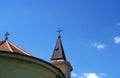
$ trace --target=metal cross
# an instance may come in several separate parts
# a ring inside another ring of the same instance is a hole
[[[11,35],[7,32],[3,35],[5,36],[5,40],[7,40],[9,35]]]
[[[58,34],[59,36],[62,31],[60,28],[57,30]]]

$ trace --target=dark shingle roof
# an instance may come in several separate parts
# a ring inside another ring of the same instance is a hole
[[[51,60],[62,60],[66,61],[66,59],[64,51],[61,40],[61,36],[59,34],[56,45],[54,49],[53,54]]]

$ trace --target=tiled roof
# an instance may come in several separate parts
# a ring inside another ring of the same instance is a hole
[[[53,52],[53,54],[51,60],[51,61],[54,60],[62,60],[66,61],[66,59],[64,51],[61,40],[61,36],[59,34],[55,48]]]
[[[0,50],[3,51],[13,52],[26,55],[31,56],[33,56],[31,54],[25,51],[14,44],[8,41],[8,40],[4,40],[0,42]]]

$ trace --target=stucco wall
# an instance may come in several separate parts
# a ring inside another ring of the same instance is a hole
[[[57,69],[43,61],[34,59],[35,58],[32,58],[20,55],[15,54],[14,55],[7,53],[6,55],[4,52],[2,56],[0,51],[0,78],[55,78],[59,76],[59,78],[64,78],[63,74]],[[15,55],[16,55],[18,56],[16,57]]]

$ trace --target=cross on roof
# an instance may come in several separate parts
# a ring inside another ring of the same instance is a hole
[[[11,35],[7,32],[3,35],[5,36],[5,40],[7,40],[9,35]]]
[[[57,30],[58,34],[59,36],[62,31],[60,28]]]

